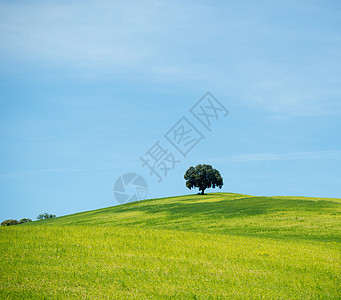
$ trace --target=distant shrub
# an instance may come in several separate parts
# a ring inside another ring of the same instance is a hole
[[[19,221],[12,219],[8,219],[10,220],[6,220],[1,223],[1,226],[8,226],[15,225],[19,224]]]
[[[24,218],[20,220],[19,223],[20,224],[30,222],[32,222],[32,220],[28,218]]]
[[[38,215],[37,219],[40,220],[52,218],[55,218],[56,216],[56,215],[46,213]]]

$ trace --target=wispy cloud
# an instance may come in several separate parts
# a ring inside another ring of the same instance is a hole
[[[22,171],[7,172],[0,174],[0,177],[10,177],[23,176],[39,174],[56,174],[61,173],[59,174],[72,173],[95,172],[98,171],[114,170],[118,168],[116,167],[105,167],[101,168],[52,168],[38,169],[34,169]]]
[[[205,89],[226,91],[228,97],[236,94],[244,105],[268,111],[276,115],[303,116],[341,114],[340,89],[341,43],[337,12],[322,3],[297,3],[289,1],[264,5],[250,6],[231,1],[217,5],[189,1],[177,2],[151,0],[143,1],[79,1],[51,3],[36,1],[32,4],[27,2],[0,2],[0,53],[8,62],[11,58],[16,62],[26,63],[44,68],[65,68],[67,76],[106,78],[113,75],[131,79],[158,78],[173,80],[192,86],[205,86]]]
[[[135,17],[131,16],[130,6],[122,4],[105,2],[100,5],[76,2],[67,4],[54,4],[38,3],[34,5],[26,4],[1,4],[1,31],[3,50],[12,51],[16,54],[22,54],[29,58],[51,59],[74,66],[101,67],[109,68],[113,66],[132,65],[152,54],[152,50],[148,46],[147,41],[139,38],[141,32],[148,33],[154,29],[146,23],[139,22],[141,15],[153,15],[153,10],[149,11],[141,6],[139,12]]]
[[[277,66],[268,66],[268,70],[260,78],[256,83],[252,85],[248,91],[244,96],[248,105],[265,109],[272,112],[276,115],[303,116],[330,115],[337,115],[341,114],[341,91],[339,87],[341,83],[341,78],[339,72],[338,64],[332,66],[327,63],[323,64],[321,60],[313,66],[304,67],[299,71],[291,70],[275,72],[272,68]]]
[[[321,151],[303,152],[281,153],[252,153],[246,154],[232,155],[229,157],[212,158],[210,161],[220,163],[241,162],[264,161],[274,161],[297,160],[320,160],[324,159],[341,160],[341,150],[331,150],[329,151]]]
[[[199,22],[199,17],[210,11],[210,6],[171,3],[164,1],[148,0],[143,2],[134,0],[129,2],[109,1],[92,2],[52,3],[37,2],[33,5],[29,3],[0,3],[0,24],[1,50],[8,56],[21,57],[49,63],[77,69],[81,68],[94,71],[98,74],[122,74],[129,71],[139,71],[171,74],[179,72],[180,68],[177,63],[185,57],[184,47],[180,48],[181,44],[191,39],[198,40],[199,37],[191,38],[191,31],[198,25],[204,33],[206,25]],[[184,22],[193,24],[190,26],[183,26]]]

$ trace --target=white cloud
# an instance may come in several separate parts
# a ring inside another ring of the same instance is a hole
[[[102,171],[119,169],[119,167],[115,166],[111,166],[113,167],[93,168],[52,168],[38,169],[34,169],[22,171],[7,172],[0,174],[0,177],[9,177],[26,176],[30,176],[40,174],[49,174],[54,173],[52,174],[78,173],[91,172]]]
[[[242,162],[263,161],[268,161],[303,160],[314,160],[331,159],[335,160],[336,159],[341,159],[341,150],[331,150],[329,151],[321,151],[303,152],[281,153],[253,153],[236,155],[232,155],[229,157],[217,158],[213,158],[209,161],[220,163]]]
[[[208,25],[201,22],[200,17],[210,12],[210,6],[174,3],[153,0],[141,1],[99,1],[91,2],[85,1],[48,4],[43,2],[29,3],[0,3],[0,30],[2,49],[9,55],[15,54],[29,58],[52,59],[72,64],[102,69],[103,68],[109,69],[114,66],[132,66],[142,63],[151,67],[155,64],[157,70],[160,60],[161,66],[166,65],[167,69],[174,68],[171,63],[171,56],[178,54],[171,52],[181,44],[191,39],[191,34],[197,26],[201,27],[200,33],[207,31]],[[201,38],[198,36],[193,39]]]
[[[88,78],[116,75],[126,78],[158,78],[176,80],[182,84],[227,93],[226,96],[239,95],[239,100],[246,106],[267,111],[276,116],[303,116],[341,114],[340,65],[341,42],[332,9],[326,5],[304,3],[291,8],[290,1],[277,4],[256,6],[234,3],[215,5],[210,3],[154,1],[136,1],[82,1],[46,3],[42,2],[0,3],[0,54],[8,60],[13,59],[21,63],[39,64],[46,68],[63,68],[65,73]],[[278,15],[281,10],[287,10],[285,15]],[[324,22],[329,15],[331,22]]]
[[[133,6],[123,2],[104,2],[90,4],[86,3],[48,4],[43,3],[29,4],[1,4],[0,14],[1,36],[3,51],[25,57],[30,58],[51,60],[57,63],[67,63],[76,66],[110,68],[114,66],[133,65],[145,59],[154,55],[152,47],[148,42],[148,35],[154,33],[158,30],[154,22],[157,12],[152,0],[145,6],[134,1]]]
[[[272,78],[268,75],[263,76],[258,82],[254,84],[244,96],[248,105],[255,107],[264,108],[272,112],[276,115],[303,116],[328,115],[337,115],[341,114],[341,90],[339,87],[341,84],[341,77],[337,74],[339,73],[337,65],[332,66],[324,65],[320,62],[321,66],[305,67],[301,72],[289,71],[281,75],[277,74],[276,78]]]

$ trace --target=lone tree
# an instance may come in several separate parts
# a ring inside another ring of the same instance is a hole
[[[186,181],[186,186],[190,189],[195,188],[199,188],[199,192],[200,190],[203,195],[206,188],[213,188],[217,187],[222,188],[223,184],[223,179],[221,176],[219,170],[213,169],[211,165],[200,164],[195,167],[191,166],[185,173],[184,178]]]

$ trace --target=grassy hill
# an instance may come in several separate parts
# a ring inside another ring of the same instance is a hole
[[[259,197],[227,193],[216,193],[205,195],[194,195],[141,201],[27,224],[0,228],[0,299],[125,299],[129,298],[144,299],[166,298],[183,299],[220,299],[225,298],[250,299],[340,299],[341,265],[340,257],[341,199],[331,199],[296,197]]]

